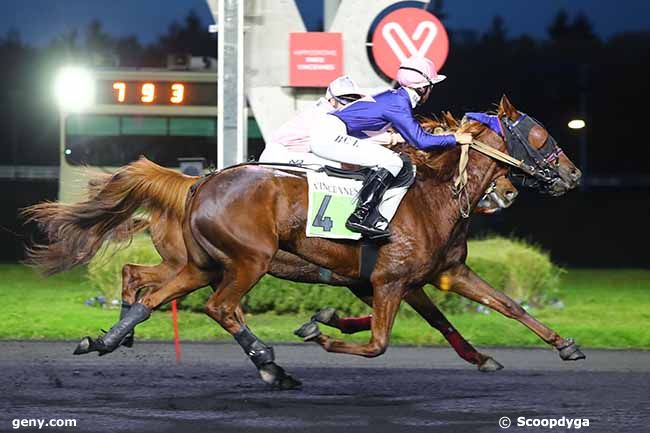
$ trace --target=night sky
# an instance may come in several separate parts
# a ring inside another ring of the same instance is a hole
[[[164,31],[172,20],[184,17],[190,9],[194,9],[207,25],[213,21],[206,1],[199,0],[2,0],[0,16],[0,36],[13,28],[19,31],[23,40],[32,44],[43,45],[59,34],[74,29],[83,30],[92,19],[97,18],[101,20],[106,30],[113,35],[123,35],[136,34],[142,42],[152,42]],[[518,0],[447,0],[444,5],[449,17],[445,23],[451,27],[484,30],[488,27],[493,16],[497,14],[503,16],[510,36],[517,36],[526,33],[539,38],[545,37],[547,26],[559,9],[564,8],[572,15],[580,11],[585,12],[594,25],[596,33],[605,38],[620,31],[650,30],[650,1],[640,0],[619,0],[615,2],[602,0],[541,0],[534,2]],[[321,20],[322,0],[297,0],[308,26],[315,26]]]

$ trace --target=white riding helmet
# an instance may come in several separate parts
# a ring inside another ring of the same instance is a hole
[[[358,86],[349,76],[345,75],[338,78],[331,82],[326,91],[326,100],[334,99],[341,104],[345,105],[363,96]]]
[[[397,73],[396,80],[401,86],[413,88],[419,88],[429,86],[440,82],[447,78],[445,75],[437,74],[437,73],[434,63],[430,60],[421,56],[412,56],[404,61],[400,66]]]

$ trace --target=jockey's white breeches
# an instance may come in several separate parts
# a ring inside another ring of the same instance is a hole
[[[339,162],[364,166],[377,166],[387,169],[393,176],[397,176],[403,165],[401,158],[393,151],[369,140],[358,139],[347,134],[346,126],[338,117],[328,114],[320,114],[314,121],[314,125],[311,130],[311,151],[320,157]]]
[[[338,162],[325,159],[318,156],[310,152],[300,152],[290,151],[280,143],[272,143],[267,144],[259,159],[259,162],[272,163],[281,163],[303,165],[309,166],[314,165],[328,165],[333,167],[340,168],[340,164]]]

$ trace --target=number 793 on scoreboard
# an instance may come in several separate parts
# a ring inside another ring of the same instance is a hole
[[[149,104],[159,102],[160,96],[160,88],[163,87],[163,97],[168,97],[169,103],[176,104],[183,104],[185,97],[185,85],[181,83],[154,83],[150,82],[140,83],[128,83],[120,81],[115,81],[112,85],[115,101],[119,103],[126,103],[129,99],[129,92],[134,91],[138,92],[139,102]]]

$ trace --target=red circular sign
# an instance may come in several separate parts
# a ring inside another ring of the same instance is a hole
[[[395,78],[399,65],[407,58],[413,55],[421,55],[432,60],[437,70],[441,69],[447,57],[449,49],[449,40],[446,30],[438,18],[425,10],[411,7],[396,10],[386,15],[378,24],[372,36],[372,55],[377,66],[383,73],[391,79]]]

